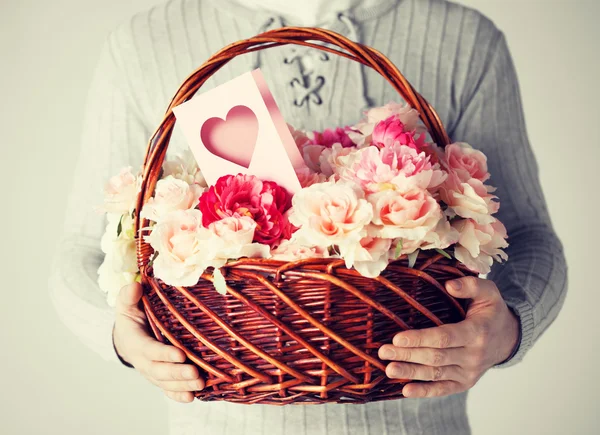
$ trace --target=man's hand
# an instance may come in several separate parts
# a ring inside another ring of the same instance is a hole
[[[519,328],[519,320],[508,308],[495,284],[489,280],[472,277],[465,277],[446,282],[446,288],[451,295],[460,298],[472,298],[463,322],[420,330],[411,330],[400,332],[393,337],[393,344],[385,344],[379,348],[379,357],[383,360],[401,361],[387,364],[386,373],[388,377],[433,382],[415,383],[411,382],[403,387],[403,395],[407,397],[426,397],[443,396],[462,392],[471,388],[489,368],[507,359],[518,344]]]
[[[204,381],[200,378],[197,366],[182,364],[186,359],[186,355],[182,350],[172,346],[163,344],[153,338],[148,329],[146,316],[139,305],[143,292],[140,284],[135,283],[122,288],[116,303],[116,317],[114,331],[114,339],[115,347],[122,359],[132,365],[148,380],[163,390],[168,397],[176,401],[184,403],[192,402],[194,398],[192,391],[198,391],[204,389]]]

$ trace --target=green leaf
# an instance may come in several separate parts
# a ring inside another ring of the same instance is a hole
[[[436,248],[435,250],[439,253],[445,257],[449,259],[453,259],[452,258],[446,251],[442,249]]]
[[[123,216],[121,216],[118,224],[117,231],[117,237],[119,237],[121,235],[122,231],[122,220]]]
[[[227,284],[225,279],[220,269],[221,268],[214,268],[213,275],[213,284],[215,289],[218,293],[222,295],[226,295],[227,293]]]
[[[159,253],[157,252],[159,251],[155,251],[153,255],[149,261],[147,267],[151,267],[153,264]]]
[[[398,243],[396,247],[395,254],[395,259],[397,259],[400,257],[402,249],[403,249],[403,240],[404,239],[400,238]]]
[[[416,250],[412,252],[413,253],[408,254],[408,261],[409,259],[408,266],[409,268],[413,268],[416,263],[418,257],[419,251],[419,249]]]

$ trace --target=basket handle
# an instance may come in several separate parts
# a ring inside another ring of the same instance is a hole
[[[374,69],[390,83],[409,105],[418,111],[422,121],[436,143],[442,147],[450,143],[448,135],[436,111],[411,85],[392,62],[375,49],[350,40],[342,35],[326,29],[302,27],[284,27],[265,32],[253,37],[230,44],[216,53],[185,80],[171,101],[160,126],[156,129],[148,143],[143,168],[143,175],[141,189],[137,199],[135,223],[136,235],[140,228],[145,228],[148,224],[147,220],[140,218],[139,211],[153,193],[159,177],[175,122],[175,117],[171,109],[192,98],[198,89],[216,72],[236,56],[282,45],[292,44],[310,47],[336,54],[370,67]],[[152,249],[141,237],[137,238],[138,265],[143,277]],[[311,41],[327,43],[340,49],[324,46]]]

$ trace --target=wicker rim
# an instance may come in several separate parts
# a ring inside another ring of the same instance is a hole
[[[450,143],[450,139],[436,111],[412,86],[393,63],[378,50],[350,40],[342,35],[326,29],[303,27],[284,27],[265,32],[253,37],[230,44],[216,53],[185,80],[171,101],[162,122],[153,134],[148,143],[143,168],[142,185],[137,199],[136,210],[140,210],[153,193],[159,177],[175,122],[175,118],[172,109],[190,99],[211,76],[236,56],[282,45],[292,44],[310,47],[336,54],[370,67],[384,77],[413,108],[417,110],[424,124],[437,144],[443,147]],[[149,222],[141,217],[139,211],[135,217],[135,227],[137,238],[137,246],[138,266],[145,281],[146,269],[153,249],[144,240],[147,230],[139,232],[139,228],[146,228]],[[330,44],[340,49],[318,44],[317,42]]]

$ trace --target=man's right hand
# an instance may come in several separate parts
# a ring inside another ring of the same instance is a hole
[[[140,302],[143,292],[140,283],[134,283],[122,288],[117,299],[115,325],[113,335],[115,347],[121,358],[133,366],[148,380],[163,390],[168,397],[176,401],[184,403],[192,402],[194,398],[192,391],[198,391],[204,389],[204,381],[200,376],[196,366],[185,364],[186,356],[182,350],[176,347],[164,344],[156,340],[148,329],[147,319],[144,312],[140,307]]]

